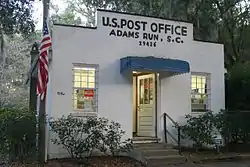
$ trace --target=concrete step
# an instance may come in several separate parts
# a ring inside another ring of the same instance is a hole
[[[160,139],[153,137],[134,137],[132,140],[134,144],[147,143],[159,143]]]
[[[186,162],[186,158],[183,156],[179,155],[179,154],[178,150],[173,148],[173,145],[171,145],[163,143],[136,143],[135,145],[134,143],[134,148],[135,152],[139,153],[140,157],[139,159],[148,164],[146,165],[149,167],[164,167],[167,165],[175,165],[182,164]]]
[[[172,149],[173,147],[172,145],[160,143],[139,143],[141,144],[136,143],[135,145],[134,143],[134,148],[145,149],[143,150],[154,149],[162,149],[160,148],[165,149]]]
[[[172,149],[153,149],[149,150],[144,150],[142,151],[143,155],[147,157],[154,156],[164,156],[169,155],[167,156],[172,155],[179,155],[179,154],[178,150]]]

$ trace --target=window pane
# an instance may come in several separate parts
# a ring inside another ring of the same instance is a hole
[[[77,109],[77,94],[73,92],[73,108],[76,109]]]
[[[88,78],[88,82],[95,82],[95,77],[89,76]]]
[[[96,69],[94,68],[78,67],[74,67],[73,70],[73,95],[73,107],[74,109],[78,109],[90,112],[94,112],[97,107],[96,106],[97,99],[95,89],[96,84],[95,77]]]
[[[95,69],[89,69],[88,73],[89,71],[88,75],[94,77],[95,75]]]
[[[204,75],[202,78],[202,82],[205,83],[206,83],[206,77]]]
[[[150,104],[153,104],[153,90],[154,92],[153,83],[153,78],[149,78],[149,96]]]
[[[144,79],[144,104],[149,104],[149,79],[147,78],[148,79]]]
[[[76,81],[80,81],[81,79],[80,75],[74,75],[74,80]]]
[[[78,90],[78,89],[75,91],[76,95],[76,105],[77,109],[84,109],[84,94],[83,90]]]
[[[205,94],[205,89],[200,89],[199,93],[204,94]]]
[[[203,81],[199,78],[197,78],[197,84],[201,84],[202,82],[200,81]]]
[[[95,83],[88,83],[88,88],[95,88]]]
[[[81,79],[82,82],[87,82],[87,76],[83,76],[82,74]]]
[[[81,88],[87,88],[88,85],[87,84],[89,83],[85,82],[81,82]]]
[[[204,87],[205,83],[201,81],[199,84],[200,89],[201,88]]]
[[[95,102],[94,98],[95,92],[93,89],[76,89],[74,90],[73,99],[73,107],[76,109],[82,109],[90,111],[94,111]]]
[[[139,81],[140,87],[139,88],[139,92],[140,104],[144,104],[144,88],[143,79],[140,79]]]
[[[207,109],[207,105],[206,105],[208,97],[207,92],[208,91],[207,89],[206,78],[207,80],[206,76],[198,75],[192,75],[191,86],[192,90],[191,93],[191,97],[192,109],[195,110],[205,110]]]
[[[192,88],[196,89],[196,82],[192,82]]]
[[[93,68],[86,68],[74,67],[73,71],[74,75],[74,87],[85,88],[95,88],[95,69]],[[77,82],[79,83],[76,83]]]
[[[196,77],[194,76],[192,76],[192,82],[196,82]]]
[[[81,87],[81,82],[79,81],[75,81],[74,83],[74,87]]]

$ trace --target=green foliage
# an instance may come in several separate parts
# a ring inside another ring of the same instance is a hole
[[[195,146],[198,148],[205,144],[213,144],[213,135],[217,134],[219,133],[224,139],[226,145],[232,143],[242,143],[247,144],[250,140],[250,124],[249,120],[250,116],[250,112],[232,111],[225,111],[223,110],[218,113],[214,113],[210,112],[203,114],[197,117],[189,115],[186,116],[188,122],[180,128],[184,138],[185,137],[195,142]]]
[[[80,158],[87,157],[92,155],[93,151],[97,149],[106,154],[110,151],[112,155],[116,155],[122,152],[128,152],[132,147],[129,139],[123,142],[122,143],[121,138],[125,132],[121,130],[121,127],[119,123],[111,122],[110,124],[107,119],[103,118],[87,117],[86,119],[76,118],[72,116],[64,117],[56,119],[50,121],[49,123],[53,132],[57,134],[57,138],[52,139],[53,143],[61,146],[66,149],[72,158]]]
[[[11,35],[16,33],[29,34],[29,33],[34,31],[34,23],[32,17],[32,4],[35,0],[3,0],[5,1],[0,1],[0,32],[3,32],[3,34]]]
[[[195,147],[199,148],[203,146],[203,144],[212,144],[213,135],[214,127],[214,116],[211,111],[196,117],[195,116],[187,115],[186,114],[187,123],[184,125],[180,126],[181,128],[181,132],[184,138],[185,137],[195,142]]]
[[[0,128],[0,155],[2,155],[11,161],[12,160],[17,160],[15,159],[21,160],[21,161],[35,153],[36,133],[36,118],[34,113],[30,112],[25,109],[18,109],[20,110],[14,109],[0,109],[0,123],[1,121]]]
[[[57,133],[59,139],[56,138],[51,141],[55,144],[62,145],[70,154],[72,158],[79,158],[77,157],[81,156],[81,152],[79,153],[83,148],[80,148],[85,144],[82,138],[86,129],[83,122],[80,120],[72,117],[68,117],[68,118],[63,117],[55,121],[51,121],[50,124],[52,131]]]
[[[32,38],[25,38],[19,35],[13,35],[12,38],[5,36],[5,41],[3,58],[0,54],[0,90],[1,94],[0,101],[0,108],[4,107],[5,108],[17,108],[24,107],[28,106],[28,91],[27,87],[24,87],[24,82],[27,77],[27,73],[29,69],[30,63],[30,58],[29,54],[32,42],[27,40]]]
[[[108,125],[107,126],[107,130],[106,134],[103,139],[105,140],[103,142],[106,147],[106,149],[110,151],[113,156],[118,155],[119,155],[120,152],[127,152],[132,149],[132,140],[130,139],[128,139],[122,142],[122,137],[125,133],[126,132],[121,129],[121,125],[120,124],[113,121],[110,121],[112,122]]]
[[[250,108],[250,102],[249,104],[250,98],[250,88],[249,90],[250,84],[250,64],[249,62],[247,63],[239,63],[233,67],[229,72],[228,70],[228,74],[226,77],[226,108],[230,110],[249,110]]]
[[[187,122],[185,125],[181,126],[182,134],[186,137],[190,139],[195,142],[196,146],[196,147],[200,147],[204,144],[213,144],[212,140],[214,134],[219,133],[224,138],[226,146],[228,144],[234,143],[239,144],[239,143],[248,144],[250,140],[250,121],[249,123],[250,116],[250,112],[242,111],[231,111],[223,110],[218,113],[212,113],[210,112],[203,115],[196,117],[188,115],[187,118]]]
[[[52,7],[55,13],[53,15],[52,13],[51,20],[53,24],[59,23],[62,24],[76,25],[80,25],[82,22],[81,18],[80,17],[76,17],[75,12],[73,12],[70,8],[66,8],[62,13],[59,13],[59,9],[58,6],[56,6],[52,4]]]
[[[232,122],[230,122],[227,118],[226,112],[223,110],[220,111],[220,112],[213,115],[214,119],[213,117],[214,121],[213,119],[215,129],[224,137],[227,135],[228,128]]]
[[[250,121],[249,123],[250,116],[250,112],[242,111],[230,111],[224,110],[226,111],[222,111],[218,114],[217,115],[217,119],[216,121],[220,122],[219,127],[217,124],[217,127],[222,134],[225,138],[226,139],[226,143],[238,143],[248,144],[250,140]]]

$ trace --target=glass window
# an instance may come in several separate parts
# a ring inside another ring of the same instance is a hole
[[[154,93],[153,90],[154,92],[153,83],[153,79],[152,77],[148,77],[150,78],[139,79],[139,96],[140,104],[153,104],[153,97]]]
[[[144,104],[149,104],[149,81],[148,83],[149,79],[150,78],[146,78],[145,80],[144,78]]]
[[[154,92],[153,87],[153,78],[149,78],[149,96],[150,104],[153,104],[153,92],[154,94],[153,90]]]
[[[86,67],[79,67],[77,66],[73,67],[73,109],[78,110],[80,110],[88,112],[95,112],[97,109],[97,78],[96,80],[97,74],[97,68],[91,67],[87,67],[87,64]]]
[[[192,111],[200,112],[210,110],[210,83],[209,76],[205,74],[204,75],[192,74],[191,81],[191,86],[192,90],[191,93],[191,97]]]
[[[140,79],[139,82],[140,83],[139,92],[140,104],[144,104],[144,86],[143,79]]]

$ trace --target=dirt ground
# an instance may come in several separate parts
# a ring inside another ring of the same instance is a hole
[[[164,167],[250,167],[250,162],[244,161],[238,161],[236,162],[219,162],[200,164],[190,164],[174,165],[170,165]],[[119,160],[114,162],[114,160],[106,160],[106,162],[104,164],[102,159],[98,160],[94,160],[95,162],[94,164],[90,165],[90,167],[144,167],[143,165],[137,162],[132,161],[128,163],[126,159],[121,159]],[[69,163],[65,162],[64,162],[52,161],[45,165],[45,167],[85,167],[82,165]],[[35,164],[31,165],[25,165],[7,166],[2,166],[0,165],[2,167],[39,167],[39,166]],[[99,164],[97,163],[96,162],[99,162]]]
[[[142,163],[135,160],[131,158],[127,157],[118,157],[105,156],[101,157],[93,157],[89,158],[88,162],[86,165],[86,161],[73,161],[68,159],[52,160],[48,161],[48,163],[43,167],[145,167]],[[38,167],[39,165],[35,163],[31,164],[20,164],[4,165],[0,165],[0,167]]]
[[[167,166],[165,167],[250,167],[250,162],[248,161],[249,162],[245,161],[239,161],[235,162],[216,162],[212,163],[198,164],[187,164]]]

